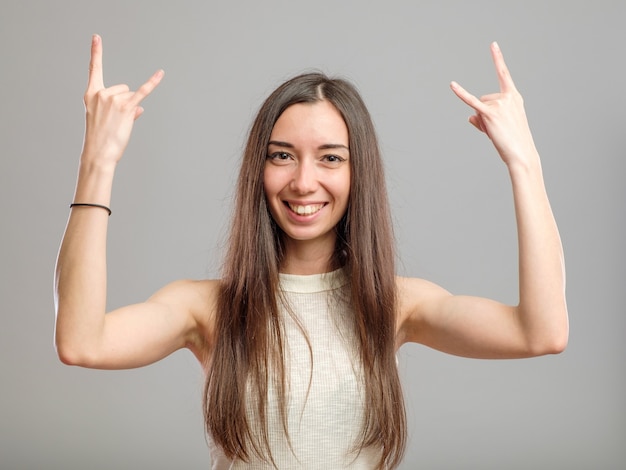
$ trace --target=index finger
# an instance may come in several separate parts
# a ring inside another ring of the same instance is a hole
[[[104,88],[102,64],[102,41],[100,35],[94,34],[92,38],[91,49],[91,57],[89,66],[88,85],[88,90],[96,91]]]
[[[491,44],[492,58],[495,66],[499,84],[500,86],[500,91],[503,92],[512,91],[516,89],[514,83],[504,60],[503,55],[496,41]]]

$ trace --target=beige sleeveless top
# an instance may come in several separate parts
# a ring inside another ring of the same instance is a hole
[[[288,393],[288,429],[292,447],[290,448],[280,422],[277,402],[272,400],[272,389],[268,401],[269,438],[273,457],[278,469],[373,469],[377,460],[377,452],[371,448],[353,452],[362,424],[364,407],[359,363],[356,352],[352,322],[346,300],[349,296],[349,287],[342,270],[324,274],[302,276],[281,274],[280,285],[290,309],[306,332],[312,349],[312,374],[310,353],[303,332],[285,308],[281,308],[287,345],[286,363],[289,376]],[[213,470],[242,469],[273,469],[273,464],[255,460],[249,462],[229,461],[209,437]]]

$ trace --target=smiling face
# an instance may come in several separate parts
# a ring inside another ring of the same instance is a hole
[[[288,255],[291,247],[308,245],[332,254],[335,244],[335,227],[347,209],[350,190],[349,133],[340,112],[329,102],[324,100],[313,103],[300,103],[289,106],[280,116],[273,128],[270,138],[264,172],[264,188],[270,211],[275,221],[285,234],[285,245]]]

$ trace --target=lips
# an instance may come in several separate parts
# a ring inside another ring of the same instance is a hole
[[[313,215],[320,211],[325,205],[325,203],[307,204],[304,205],[291,203],[286,201],[285,203],[292,211],[298,215],[303,216],[308,216]]]

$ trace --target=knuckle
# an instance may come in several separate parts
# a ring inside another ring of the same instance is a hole
[[[126,101],[122,96],[118,95],[115,95],[111,97],[111,99],[112,103],[117,107],[121,109],[124,109],[125,107],[125,101]]]
[[[152,88],[152,83],[151,81],[141,85],[137,90],[138,93],[142,95],[148,95]]]
[[[106,89],[102,89],[95,92],[93,97],[96,101],[101,102],[103,102],[107,100],[110,96],[107,92],[107,90]]]

